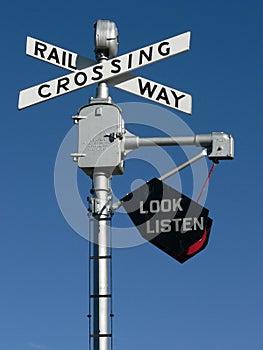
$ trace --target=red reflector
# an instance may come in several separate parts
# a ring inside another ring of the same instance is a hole
[[[185,254],[190,255],[191,255],[195,253],[200,250],[205,243],[206,243],[207,235],[206,229],[201,239],[189,247],[187,253]]]

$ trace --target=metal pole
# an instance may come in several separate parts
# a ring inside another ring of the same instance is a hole
[[[111,174],[103,167],[93,169],[92,177],[93,187],[92,214],[94,219],[93,228],[93,287],[94,295],[89,296],[93,299],[93,332],[92,336],[94,337],[93,344],[93,350],[109,350],[109,340],[112,336],[109,331],[109,300],[111,300],[111,285],[109,289],[109,268],[112,268],[108,260],[112,258],[109,254],[108,242],[109,238],[109,227],[108,223],[111,218],[111,204],[110,206],[111,193],[110,184]],[[118,41],[118,31],[115,23],[107,20],[98,20],[95,24],[95,52],[97,61],[101,63],[109,58],[115,57],[117,53]],[[106,81],[98,84],[96,92],[96,99],[98,104],[103,103],[110,103],[108,88]]]
[[[93,189],[94,193],[93,202],[93,215],[94,219],[93,224],[93,233],[94,237],[93,250],[94,254],[93,259],[94,259],[93,270],[93,288],[94,294],[91,296],[93,300],[93,328],[94,346],[94,350],[108,350],[110,333],[109,335],[109,298],[112,296],[109,294],[108,269],[108,261],[109,257],[108,250],[108,221],[110,220],[108,202],[109,202],[110,188],[110,176],[102,170],[100,171],[95,171],[93,175]]]
[[[89,295],[93,300],[93,334],[91,335],[93,338],[93,350],[109,350],[109,339],[112,336],[109,331],[109,300],[111,297],[109,290],[109,264],[108,262],[110,258],[109,253],[108,242],[109,236],[108,232],[109,228],[108,223],[111,218],[109,199],[111,195],[110,182],[111,175],[104,169],[95,169],[92,175],[93,189],[92,209],[93,221],[93,295]],[[96,98],[101,99],[106,99],[109,97],[107,84],[103,82],[98,85],[97,89]]]

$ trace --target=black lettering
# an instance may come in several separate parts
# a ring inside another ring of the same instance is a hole
[[[116,70],[113,70],[112,68],[111,73],[119,73],[121,70],[121,66],[118,64],[122,61],[118,59],[115,59],[111,61],[112,66],[116,68]]]
[[[69,78],[65,77],[65,78],[58,79],[57,89],[56,94],[60,94],[60,90],[63,89],[66,91],[70,90],[69,89],[67,85],[69,84]]]
[[[75,70],[78,68],[76,66],[72,64],[72,55],[73,54],[69,53],[68,60],[68,68],[71,68]]]
[[[158,47],[158,53],[163,56],[166,56],[170,54],[170,47],[167,47],[165,51],[162,51],[162,47],[165,45],[169,45],[169,42],[162,42]]]
[[[162,88],[161,89],[157,97],[156,96],[156,101],[159,101],[161,99],[165,101],[166,103],[166,104],[170,105],[170,104],[167,93],[165,88],[164,87]]]
[[[153,88],[151,87],[150,82],[147,81],[145,85],[143,87],[142,82],[143,81],[139,78],[138,77],[139,88],[141,95],[144,95],[147,90],[147,92],[149,97],[152,98],[153,95],[157,87],[156,83]]]
[[[43,58],[45,58],[44,51],[48,50],[47,49],[47,45],[44,44],[39,42],[36,42],[35,47],[34,55],[37,56],[38,56],[38,53],[40,53],[40,56]]]
[[[56,48],[53,48],[50,52],[47,58],[48,62],[49,61],[52,59],[54,59],[57,64],[60,64],[58,54]]]
[[[181,94],[183,95],[177,96],[178,95],[174,92],[176,91],[170,90],[173,95],[175,99],[175,107],[178,107],[179,103],[179,100],[184,97],[187,95]]]
[[[143,60],[143,57],[146,58],[146,59],[148,62],[152,60],[153,47],[151,46],[149,49],[149,54],[147,54],[144,50],[140,50],[139,57],[139,65],[141,65]]]
[[[96,74],[98,74],[98,77],[92,77],[91,79],[95,81],[98,80],[99,80],[103,77],[103,73],[97,70],[100,70],[104,67],[101,65],[98,66],[96,66],[93,68],[93,72]]]
[[[87,81],[87,75],[83,72],[79,72],[75,74],[74,79],[75,84],[79,86],[85,85],[85,84]],[[82,77],[80,80],[79,77]]]
[[[66,53],[64,50],[62,53],[62,62],[61,62],[64,67],[66,64]]]
[[[46,84],[44,84],[40,86],[38,90],[38,95],[43,98],[47,98],[51,96],[51,92],[49,92],[45,94],[44,94],[42,90],[45,88],[50,88],[50,85]]]
[[[128,68],[129,70],[132,66],[132,57],[133,59],[132,54],[129,54],[128,63]]]

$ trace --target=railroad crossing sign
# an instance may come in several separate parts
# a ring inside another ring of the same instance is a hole
[[[18,109],[22,109],[85,87],[94,84],[107,81],[110,85],[177,110],[190,114],[192,113],[192,99],[191,95],[130,73],[129,72],[136,69],[178,54],[189,50],[190,46],[190,31],[156,43],[100,63],[72,52],[44,42],[31,37],[27,37],[26,54],[74,72],[61,77],[32,87],[21,91],[19,95]]]
[[[117,57],[118,32],[114,22],[99,19],[95,25],[95,50],[97,62],[81,56],[75,53],[30,37],[27,38],[26,54],[72,71],[71,73],[21,91],[19,97],[18,109],[22,109],[85,87],[97,83],[96,97],[90,99],[90,103],[80,108],[77,115],[72,117],[78,125],[79,133],[78,152],[71,154],[80,169],[92,178],[92,198],[88,198],[92,229],[93,244],[89,246],[89,275],[92,281],[89,298],[91,307],[89,317],[90,322],[89,330],[90,344],[94,350],[108,350],[112,333],[110,323],[112,293],[110,279],[111,273],[110,222],[114,213],[122,204],[144,238],[177,260],[182,263],[206,247],[208,241],[212,222],[208,215],[208,210],[164,183],[163,180],[206,155],[215,162],[222,159],[234,159],[234,142],[232,136],[221,132],[188,136],[168,137],[139,137],[127,131],[119,107],[113,103],[108,93],[107,83],[118,88],[181,111],[190,114],[192,109],[192,99],[190,95],[138,76],[132,75],[131,71],[189,50],[190,42],[190,31]],[[114,204],[110,203],[112,199],[110,182],[113,175],[122,175],[124,171],[124,163],[127,153],[140,147],[167,146],[179,146],[182,145],[193,145],[207,149],[160,178],[152,180]]]

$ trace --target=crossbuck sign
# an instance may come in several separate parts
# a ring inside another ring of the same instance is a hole
[[[192,97],[188,94],[138,76],[128,73],[131,71],[189,50],[190,46],[190,31],[176,36],[131,52],[100,63],[72,52],[27,36],[27,44],[26,51],[27,55],[34,57],[69,70],[73,72],[56,79],[43,83],[21,91],[19,95],[18,109],[23,109],[30,106],[100,82],[106,81],[111,85],[115,87],[180,111],[191,114],[192,110]]]

